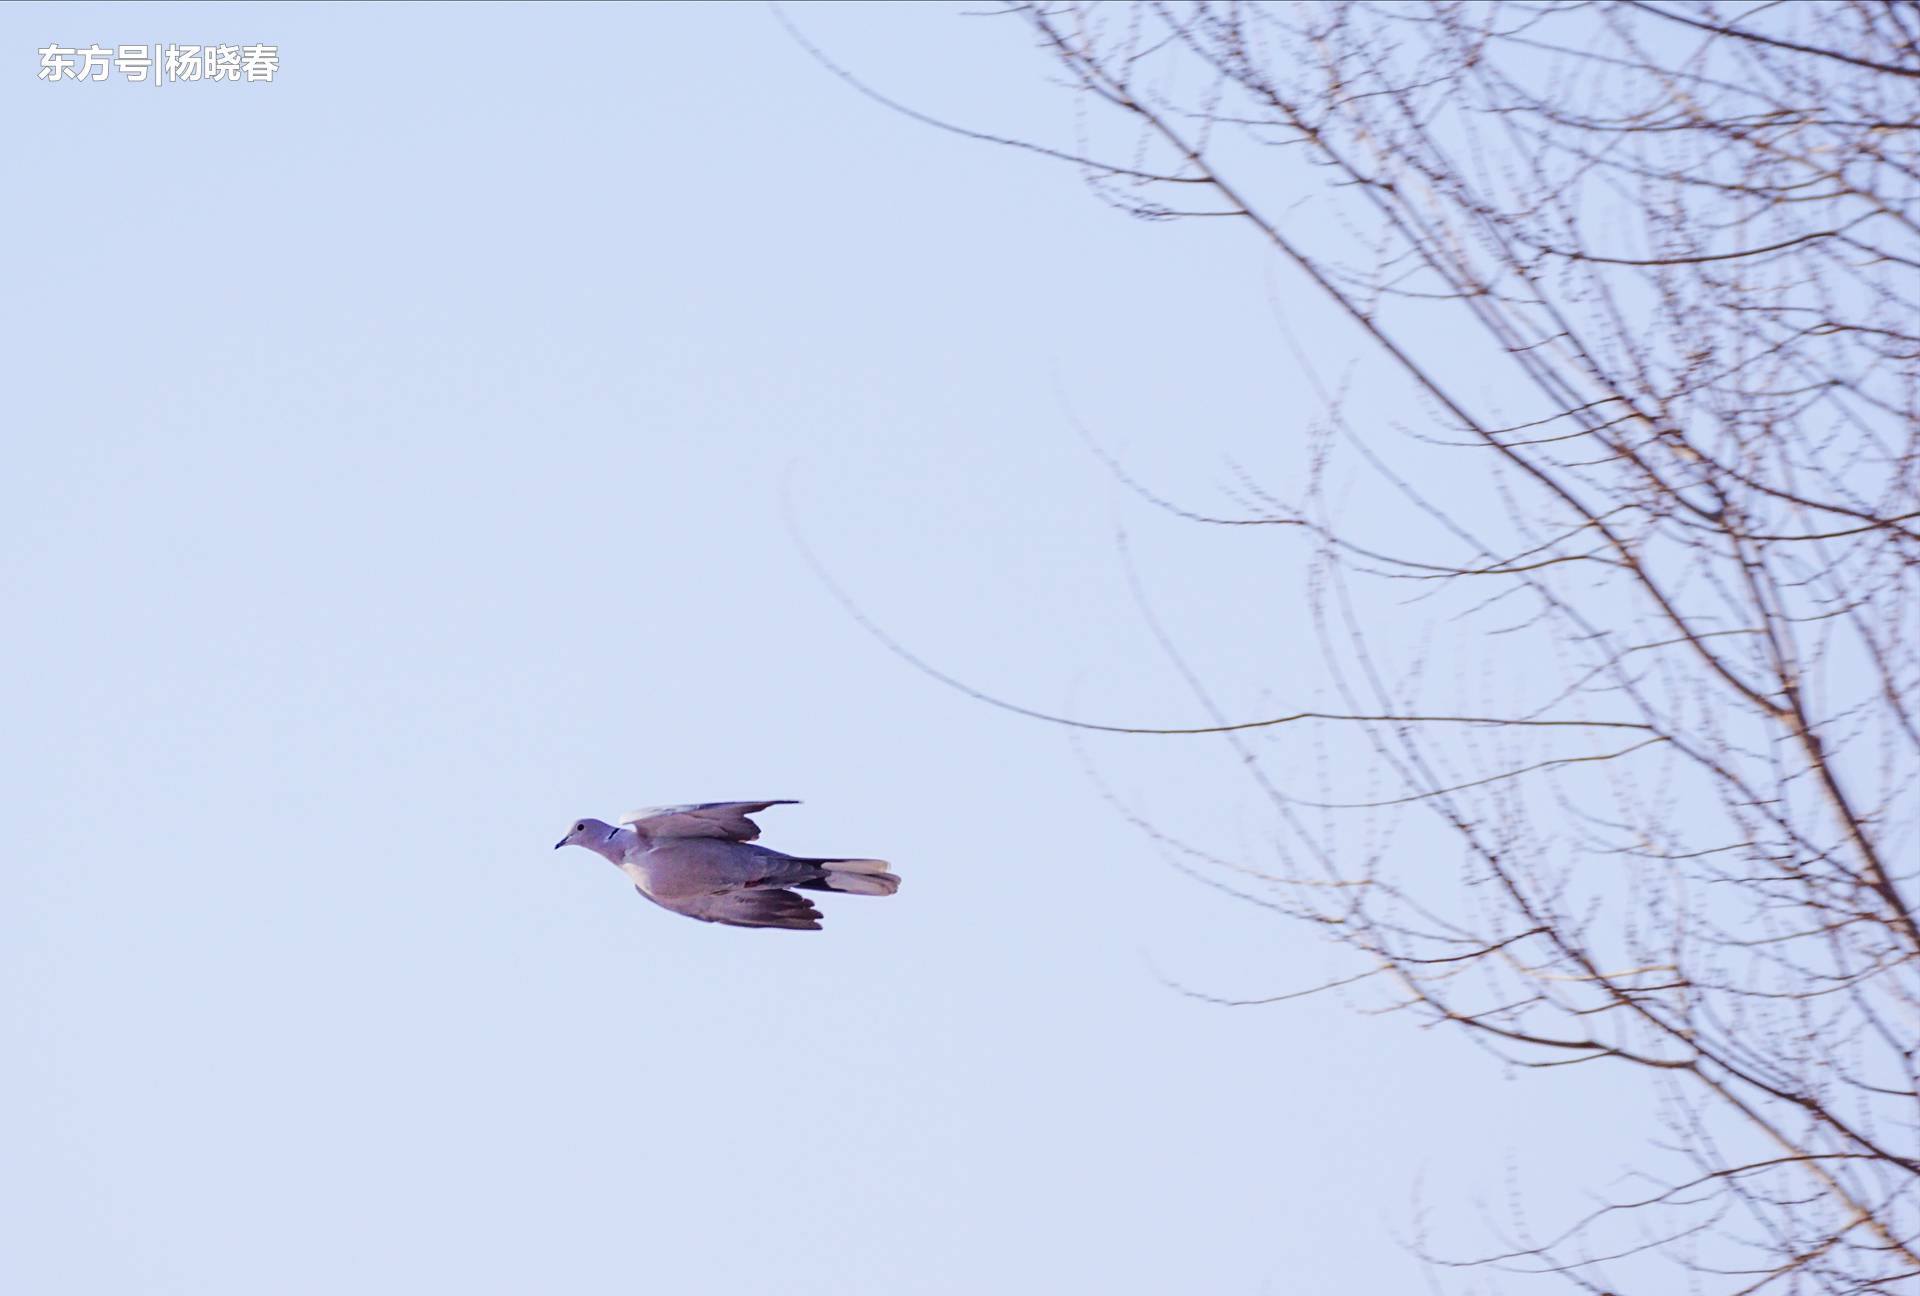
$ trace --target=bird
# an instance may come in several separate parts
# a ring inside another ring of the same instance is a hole
[[[577,820],[553,849],[576,844],[599,854],[629,876],[641,896],[673,912],[705,922],[741,927],[820,930],[821,912],[796,889],[873,896],[893,895],[900,882],[885,860],[795,857],[753,843],[761,831],[750,817],[773,806],[800,804],[792,799],[658,807],[627,813],[616,826],[591,817]]]

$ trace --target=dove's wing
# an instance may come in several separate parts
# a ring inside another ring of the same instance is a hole
[[[665,908],[701,921],[746,927],[766,927],[802,930],[820,930],[820,914],[810,901],[790,890],[772,888],[680,897],[668,900],[655,897],[636,886],[638,894]]]
[[[775,805],[799,803],[792,800],[770,800],[753,802],[722,802],[638,810],[623,816],[619,823],[633,826],[639,833],[653,840],[680,838],[719,838],[736,841],[750,841],[758,837],[760,829],[747,817]]]

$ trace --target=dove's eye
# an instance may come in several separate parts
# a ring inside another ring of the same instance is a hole
[[[585,823],[579,823],[575,825],[574,831],[584,831]]]

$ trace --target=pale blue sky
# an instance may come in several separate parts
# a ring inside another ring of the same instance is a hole
[[[1245,235],[1219,226],[1142,226],[1101,207],[1062,169],[928,131],[855,96],[806,59],[762,8],[72,6],[1,11],[8,422],[0,497],[6,872],[0,919],[6,1137],[0,1169],[0,1289],[26,1293],[636,1292],[1410,1292],[1424,1281],[1401,1249],[1419,1177],[1442,1221],[1504,1210],[1511,1162],[1534,1193],[1610,1178],[1632,1126],[1599,1075],[1513,1081],[1461,1042],[1327,1000],[1227,1011],[1172,994],[1153,970],[1223,994],[1274,993],[1349,969],[1314,939],[1177,876],[1101,800],[1063,733],[983,708],[904,668],[861,634],[797,557],[779,515],[783,477],[819,552],[873,615],[946,669],[1039,706],[1191,717],[1127,596],[1115,529],[1208,663],[1283,689],[1313,663],[1287,550],[1171,524],[1126,497],[1072,435],[1064,399],[1151,479],[1177,490],[1294,469],[1308,398],[1271,323],[1275,292],[1312,328],[1317,305],[1264,277]],[[890,857],[905,881],[894,900],[830,899],[819,936],[713,929],[660,912],[591,855],[548,849],[573,818],[652,802],[803,797],[764,819],[771,846]],[[796,10],[834,54],[922,105],[990,127],[1072,129],[1016,27],[925,7]],[[274,85],[41,84],[36,46],[95,42],[276,42],[283,62]],[[1091,747],[1131,800],[1253,851],[1264,831],[1222,752],[1157,743]]]

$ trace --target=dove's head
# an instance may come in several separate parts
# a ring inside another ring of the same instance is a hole
[[[555,844],[555,849],[569,845],[581,845],[597,851],[618,834],[618,828],[593,818],[587,818],[575,821],[567,835]]]

